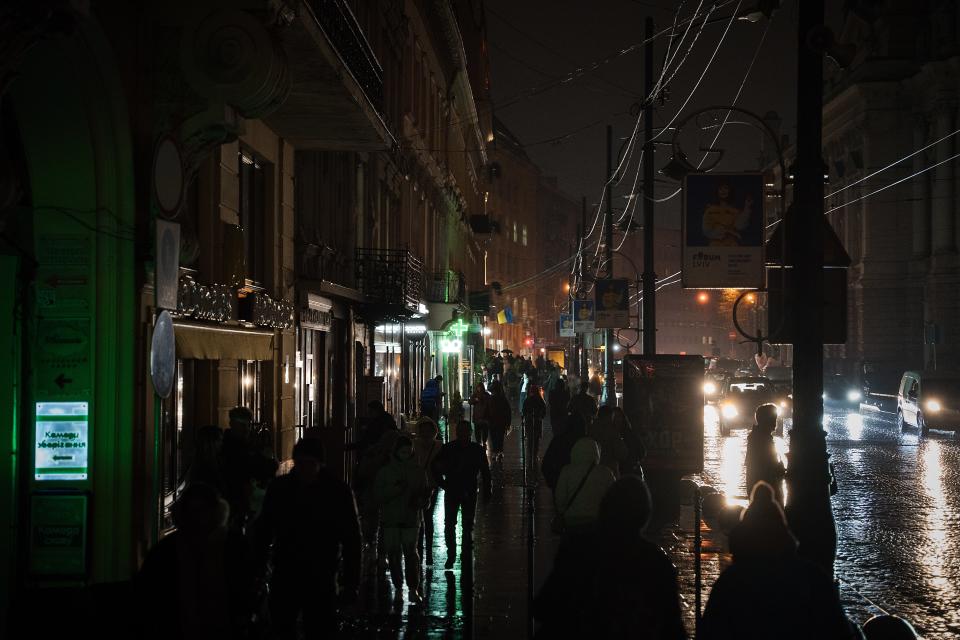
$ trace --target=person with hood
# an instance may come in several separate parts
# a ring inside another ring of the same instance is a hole
[[[486,453],[480,445],[471,441],[471,424],[462,420],[456,427],[456,439],[444,445],[432,465],[432,472],[438,485],[444,490],[444,530],[447,553],[446,569],[452,569],[457,558],[456,539],[456,526],[458,513],[461,514],[462,545],[466,551],[472,548],[472,534],[478,494],[478,475],[482,477],[485,500],[490,498],[492,492],[490,471]]]
[[[549,389],[547,397],[548,403],[550,423],[553,437],[557,437],[561,434],[564,420],[570,400],[569,388],[565,376],[557,379],[553,386]]]
[[[489,424],[491,401],[491,396],[486,390],[483,384],[478,382],[475,386],[474,391],[469,400],[472,410],[472,417],[474,426],[474,430],[477,441],[486,449],[489,435]]]
[[[785,640],[816,639],[821,640],[846,640],[858,637],[844,614],[835,585],[829,576],[814,565],[798,556],[796,540],[788,528],[785,516],[772,487],[761,480],[754,486],[748,507],[741,516],[741,521],[730,534],[729,545],[734,562],[722,572],[712,588],[697,635],[697,640],[756,639],[776,637]]]
[[[421,419],[417,424],[417,435],[413,442],[415,459],[418,467],[425,475],[426,488],[427,496],[422,507],[422,524],[423,536],[418,536],[421,557],[424,557],[427,565],[433,565],[434,513],[438,495],[438,486],[432,473],[431,467],[434,460],[439,453],[442,445],[437,439],[438,429],[437,425],[428,419]]]
[[[554,502],[557,512],[563,519],[566,532],[576,532],[586,530],[595,523],[603,496],[616,480],[609,468],[600,464],[600,454],[599,445],[591,438],[584,437],[578,440],[573,446],[570,463],[562,469],[554,493]]]
[[[375,490],[380,506],[384,543],[391,578],[395,591],[395,599],[401,600],[405,574],[409,601],[416,604],[422,600],[420,589],[420,560],[417,549],[421,520],[421,510],[427,491],[425,472],[417,463],[414,453],[414,443],[407,435],[400,435],[395,441],[392,455],[388,463],[380,469],[376,477]]]
[[[551,491],[556,491],[557,483],[563,468],[570,463],[572,449],[575,443],[586,435],[586,429],[582,416],[577,413],[568,413],[563,420],[563,427],[559,435],[555,434],[546,450],[541,463],[541,471]]]
[[[432,419],[435,423],[439,423],[440,412],[442,405],[441,391],[438,377],[428,380],[421,394],[421,414]]]
[[[459,390],[455,390],[452,394],[447,417],[447,422],[448,428],[459,423],[464,417],[463,400]]]
[[[641,637],[656,640],[685,640],[687,636],[683,625],[676,569],[660,547],[644,539],[642,532],[648,522],[652,508],[650,494],[642,478],[627,475],[621,478],[608,490],[601,501],[595,529],[579,535],[568,535],[560,545],[550,574],[533,602],[533,616],[542,624],[536,638],[586,637],[603,639]]]
[[[255,549],[259,568],[264,572],[271,545],[273,549],[273,567],[270,584],[271,622],[278,638],[298,638],[298,618],[302,613],[304,637],[309,638],[333,637],[337,631],[337,603],[352,604],[358,599],[362,549],[360,525],[353,493],[347,485],[325,469],[323,445],[319,439],[308,438],[299,440],[293,450],[294,469],[274,480],[268,489],[255,534]]]
[[[767,483],[774,488],[777,500],[782,506],[783,502],[783,491],[782,486],[785,475],[785,469],[776,451],[773,435],[777,420],[777,406],[771,403],[767,403],[757,407],[755,414],[755,424],[748,435],[745,459],[745,466],[747,491],[751,492],[756,483],[762,481]]]
[[[593,420],[597,412],[597,401],[588,393],[589,387],[589,383],[585,381],[581,381],[579,391],[570,401],[567,411],[570,413],[575,413],[581,416],[585,425],[589,425]]]
[[[616,422],[616,413],[622,410],[618,407],[613,407],[609,405],[605,405],[599,408],[596,418],[588,428],[587,435],[598,443],[601,455],[599,463],[610,469],[616,479],[621,474],[621,465],[626,465],[629,453],[626,445],[621,437],[620,429]]]
[[[490,446],[491,452],[496,460],[503,460],[504,441],[512,421],[512,411],[509,402],[504,393],[503,387],[498,381],[491,386],[491,395],[489,411]]]
[[[528,394],[524,404],[523,420],[524,430],[528,448],[527,454],[529,461],[536,461],[539,453],[539,445],[542,435],[542,427],[543,419],[546,413],[546,406],[541,395],[540,388],[535,384],[531,383],[528,388]]]

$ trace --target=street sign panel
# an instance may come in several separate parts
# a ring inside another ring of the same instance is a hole
[[[629,281],[625,279],[611,279],[609,280],[597,280],[595,284],[595,307],[596,311],[595,328],[626,328],[630,326],[629,307]]]
[[[595,331],[595,306],[593,300],[574,300],[574,331],[577,333],[588,333]]]
[[[560,314],[559,319],[559,333],[560,337],[575,337],[573,314]]]
[[[703,357],[698,355],[659,355],[627,355],[623,361],[624,374],[623,399],[625,412],[633,427],[640,432],[647,450],[643,465],[645,469],[670,471],[682,474],[702,471],[704,462],[703,421]]]
[[[683,185],[682,280],[684,288],[748,288],[759,289],[763,287],[764,273],[764,198],[762,173],[716,174],[687,174]]]
[[[89,404],[85,402],[36,402],[35,440],[35,481],[65,481],[86,480],[88,476],[89,432]]]

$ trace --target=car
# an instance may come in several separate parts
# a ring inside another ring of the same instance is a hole
[[[773,385],[768,378],[759,376],[737,376],[729,379],[719,401],[719,428],[722,436],[728,435],[732,429],[749,428],[754,424],[755,412],[760,405],[773,402],[776,398]]]
[[[841,375],[824,376],[823,387],[823,402],[827,405],[849,409],[859,410],[863,395],[862,389],[857,385],[851,383],[848,379]]]
[[[704,375],[703,392],[705,403],[715,403],[719,398],[724,385],[726,376],[719,374],[709,372]]]
[[[902,376],[898,390],[896,420],[901,430],[908,428],[916,428],[921,437],[926,436],[930,429],[954,431],[956,435],[960,435],[960,373],[936,371],[907,371]]]

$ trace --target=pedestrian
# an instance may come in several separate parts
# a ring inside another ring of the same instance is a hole
[[[542,397],[540,389],[536,384],[531,383],[528,389],[528,395],[524,403],[523,424],[524,433],[528,447],[526,454],[531,462],[536,462],[539,452],[539,445],[542,435],[542,424],[547,409]]]
[[[427,496],[422,507],[422,534],[418,538],[420,557],[425,558],[425,562],[428,566],[433,564],[434,515],[439,489],[431,469],[433,461],[439,453],[442,445],[437,439],[438,426],[428,419],[422,419],[417,422],[417,435],[413,442],[415,458],[417,465],[425,475],[426,480]]]
[[[221,449],[222,468],[226,491],[224,496],[230,507],[230,528],[242,533],[251,513],[252,498],[255,490],[255,445],[252,430],[253,414],[247,407],[239,406],[229,410],[229,427],[223,434]]]
[[[782,486],[785,475],[785,469],[776,451],[773,435],[777,420],[777,408],[774,404],[768,403],[758,407],[755,412],[755,424],[748,435],[745,459],[745,473],[748,493],[750,493],[757,482],[764,481],[774,488],[777,501],[783,505],[783,490]]]
[[[573,396],[568,407],[568,412],[578,414],[587,426],[593,421],[597,411],[597,402],[589,393],[589,382],[582,381],[577,394]]]
[[[447,425],[455,425],[464,419],[464,415],[463,400],[459,390],[455,390],[451,396],[450,405],[447,418]]]
[[[602,397],[603,387],[603,383],[598,373],[594,372],[592,376],[589,379],[589,392],[594,398],[599,399]]]
[[[519,414],[522,418],[524,414],[524,407],[530,385],[534,383],[532,379],[530,371],[528,370],[522,374],[522,378],[519,397]]]
[[[562,430],[564,417],[565,417],[570,400],[570,395],[566,377],[561,377],[556,380],[553,387],[549,390],[547,395],[551,429],[553,437],[559,436]]]
[[[599,512],[600,503],[605,493],[614,484],[615,479],[610,469],[600,464],[600,453],[599,446],[593,438],[583,437],[576,442],[572,449],[570,463],[561,470],[554,493],[554,502],[557,512],[562,518],[565,532],[578,532],[586,530],[594,524]]]
[[[134,590],[142,624],[137,637],[161,640],[176,638],[191,640],[226,640],[245,636],[253,609],[254,577],[249,561],[245,539],[240,533],[227,528],[229,506],[215,487],[199,482],[187,486],[171,509],[176,530],[165,537],[150,550],[134,580]]]
[[[513,411],[519,411],[519,398],[521,379],[516,365],[512,365],[505,370],[504,381],[504,390],[510,406]]]
[[[260,568],[265,567],[269,548],[273,546],[273,563],[270,584],[271,619],[276,636],[286,639],[298,638],[297,621],[301,614],[304,636],[309,639],[331,637],[337,632],[337,604],[350,605],[357,601],[361,560],[361,531],[354,496],[349,487],[325,469],[323,445],[318,438],[301,439],[293,449],[293,470],[276,479],[269,487],[256,531],[256,548]]]
[[[639,637],[655,640],[681,640],[687,637],[683,626],[676,569],[660,547],[644,539],[642,532],[651,514],[651,495],[642,479],[629,475],[621,478],[607,491],[601,502],[595,531],[566,536],[559,548],[550,574],[533,602],[533,615],[541,624],[537,638],[587,637],[605,639]]]
[[[363,434],[359,449],[361,453],[367,447],[377,443],[384,433],[388,431],[397,431],[398,429],[396,422],[391,414],[385,410],[383,403],[379,400],[372,400],[367,404],[369,415],[366,428]]]
[[[620,428],[617,423],[616,414],[621,409],[609,405],[605,405],[599,408],[596,418],[587,430],[587,435],[598,443],[600,450],[600,463],[610,469],[616,479],[621,474],[621,465],[626,466],[629,452],[626,445],[621,437]]]
[[[541,465],[541,471],[550,490],[555,492],[562,469],[570,463],[572,450],[577,441],[586,436],[586,428],[582,416],[578,413],[569,413],[564,419],[561,435],[553,437],[545,452]]]
[[[420,559],[417,546],[421,523],[421,512],[427,496],[426,476],[424,472],[415,459],[413,442],[407,435],[400,435],[395,441],[392,455],[389,461],[378,473],[375,486],[380,508],[384,542],[395,600],[402,600],[402,590],[405,575],[408,592],[408,600],[417,605],[423,599],[420,590]]]
[[[478,492],[478,476],[482,476],[484,496],[488,500],[492,492],[490,471],[486,454],[480,445],[471,441],[471,427],[469,422],[461,421],[456,428],[456,439],[444,445],[432,465],[432,471],[437,483],[444,491],[444,530],[447,553],[445,569],[452,569],[457,558],[456,537],[457,515],[461,513],[461,540],[465,556],[472,548],[472,536]]]
[[[400,437],[400,431],[386,430],[376,444],[367,448],[358,462],[354,483],[359,502],[363,541],[363,548],[365,552],[365,573],[375,572],[379,561],[382,566],[384,558],[379,555],[380,523],[380,503],[376,491],[376,479],[381,469],[390,461],[396,440]],[[428,422],[428,417],[421,419]]]
[[[471,396],[469,402],[472,408],[472,416],[475,436],[478,442],[486,449],[489,435],[489,424],[491,405],[491,397],[484,387],[483,383],[477,383]]]
[[[439,419],[442,399],[441,396],[441,390],[439,384],[438,377],[428,380],[421,394],[421,414],[432,419],[435,423],[439,424]]]
[[[491,393],[489,417],[490,443],[490,450],[496,460],[502,460],[505,438],[511,426],[512,418],[512,410],[503,390],[503,386],[496,381],[491,388]]]
[[[757,639],[774,637],[786,640],[811,639],[836,640],[857,638],[841,607],[836,587],[828,575],[811,563],[798,557],[796,540],[789,529],[782,509],[771,486],[762,480],[754,486],[748,507],[728,538],[733,560],[714,583],[697,634],[697,640]]]

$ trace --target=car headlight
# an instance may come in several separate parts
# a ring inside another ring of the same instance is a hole
[[[725,404],[722,408],[723,417],[730,419],[737,417],[739,412],[736,406],[732,404]]]
[[[925,407],[928,411],[933,412],[939,412],[942,408],[940,403],[936,400],[929,400],[925,402]]]
[[[780,408],[787,408],[788,404],[786,400],[782,400],[779,404]]]
[[[717,390],[716,385],[712,382],[705,382],[703,385],[703,390],[704,394],[710,395],[715,394]]]
[[[776,407],[775,410],[776,415],[779,416],[780,416],[782,412],[782,408],[780,407]]]
[[[850,390],[847,394],[847,400],[850,402],[858,402],[861,400],[862,396],[861,392],[857,390]]]

